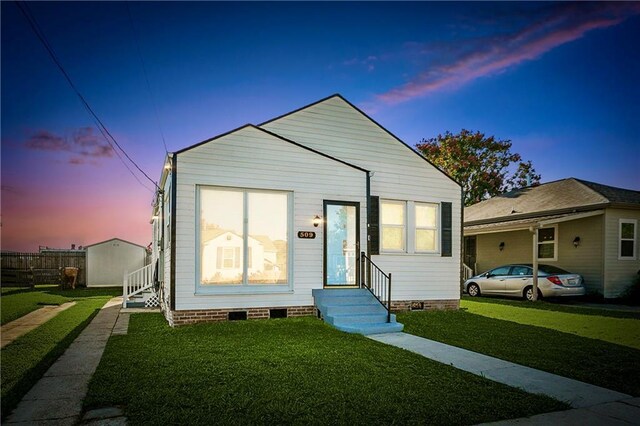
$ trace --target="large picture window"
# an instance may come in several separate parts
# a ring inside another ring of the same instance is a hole
[[[288,284],[289,193],[279,192],[206,187],[199,187],[200,261],[200,285],[235,285]]]
[[[554,261],[557,260],[557,226],[547,228],[542,228],[538,229],[538,258],[550,261]]]
[[[637,220],[633,219],[620,219],[619,224],[619,260],[635,260],[637,247],[636,240],[637,242]]]
[[[421,203],[415,202],[415,248],[416,252],[433,252],[437,250],[438,246],[437,236],[438,210],[438,204],[433,204]]]
[[[406,203],[402,201],[381,200],[380,205],[381,212],[380,213],[381,239],[381,247],[383,251],[394,252],[402,252],[406,251],[405,239],[406,231]]]

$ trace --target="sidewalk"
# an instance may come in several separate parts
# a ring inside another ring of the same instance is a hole
[[[414,352],[428,358],[509,386],[519,388],[530,393],[546,395],[569,404],[574,410],[545,414],[526,419],[517,419],[501,422],[500,425],[515,424],[562,424],[566,425],[581,424],[598,425],[603,424],[640,424],[640,398],[634,398],[629,395],[538,370],[438,342],[405,333],[391,333],[366,336],[374,340]],[[549,416],[538,422],[534,417]],[[601,421],[591,415],[597,411]],[[591,416],[593,421],[584,422],[585,418]]]
[[[122,297],[116,297],[107,302],[96,316],[74,341],[65,352],[26,395],[7,419],[5,424],[42,424],[73,425],[79,422],[82,411],[82,403],[87,391],[89,381],[99,363],[106,345],[118,316],[122,302]]]
[[[18,338],[23,335],[41,325],[54,317],[63,311],[75,305],[77,302],[67,302],[58,306],[57,305],[45,306],[27,314],[19,318],[4,325],[0,329],[0,348],[4,347]]]

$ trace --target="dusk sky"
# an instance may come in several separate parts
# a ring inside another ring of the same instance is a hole
[[[117,141],[151,178],[159,179],[165,153],[163,136],[169,153],[248,123],[257,124],[338,92],[409,145],[447,131],[478,130],[513,142],[513,150],[532,162],[544,182],[573,177],[640,191],[640,3],[429,3],[376,3],[120,2],[27,3],[29,8],[69,76]],[[116,236],[145,246],[151,241],[151,183],[128,164],[146,188],[135,179],[111,149],[14,2],[1,1],[1,106],[2,250],[37,251],[39,244],[54,247],[93,244]]]

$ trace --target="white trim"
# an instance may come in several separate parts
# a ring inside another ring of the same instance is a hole
[[[408,204],[406,200],[400,200],[384,199],[380,198],[380,222],[379,226],[380,232],[380,253],[393,253],[398,254],[403,253],[407,253],[407,228],[408,230],[407,221],[407,204]],[[402,205],[404,210],[403,221],[404,223],[401,225],[384,225],[382,221],[382,211],[384,203]],[[402,249],[385,249],[383,244],[384,240],[384,227],[386,226],[392,228],[399,228],[403,229],[403,233],[402,238],[403,245]]]
[[[294,225],[293,196],[293,191],[246,188],[196,184],[195,189],[196,204],[195,209],[195,265],[196,270],[194,287],[194,295],[231,294],[281,293],[293,293],[293,229]],[[224,191],[242,192],[243,196],[243,271],[243,282],[239,284],[216,284],[210,285],[202,284],[201,277],[201,234],[200,230],[201,192],[202,188]],[[248,282],[248,264],[247,260],[248,246],[248,195],[255,192],[285,194],[287,199],[287,283],[277,284],[252,284]]]
[[[559,239],[558,226],[557,224],[549,227],[537,228],[538,238],[538,260],[547,261],[557,261],[558,257],[558,243]],[[554,258],[540,258],[540,252],[539,247],[543,244],[548,245],[553,244],[554,250]],[[539,234],[540,229],[554,229],[554,240],[551,242],[548,241],[546,242],[541,241]]]
[[[636,260],[638,257],[637,249],[638,251],[638,237],[638,228],[636,219],[626,219],[620,218],[618,226],[618,237],[617,241],[618,251],[618,260],[626,261],[627,260]],[[634,232],[633,239],[625,238],[624,241],[633,241],[633,256],[622,256],[621,249],[621,244],[623,240],[622,235],[622,224],[629,223],[634,225]]]
[[[439,239],[440,229],[439,225],[440,223],[440,213],[441,205],[440,203],[418,202],[417,201],[413,203],[414,214],[413,229],[415,237],[414,238],[414,247],[415,253],[422,254],[432,254],[440,252],[440,237]],[[435,208],[435,226],[431,227],[427,227],[423,226],[418,227],[417,222],[416,206],[419,204],[431,206]],[[435,233],[435,248],[432,250],[419,250],[417,247],[417,230],[433,230]]]

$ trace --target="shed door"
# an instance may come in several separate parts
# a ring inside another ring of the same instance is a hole
[[[356,279],[359,266],[357,260],[360,247],[359,238],[359,202],[325,201],[324,206],[324,283],[324,287],[356,286]]]

